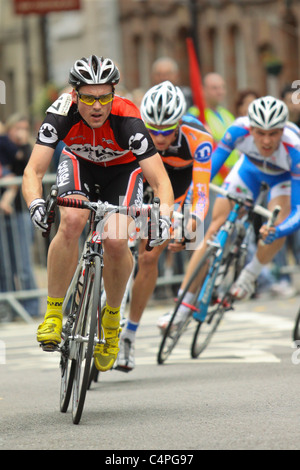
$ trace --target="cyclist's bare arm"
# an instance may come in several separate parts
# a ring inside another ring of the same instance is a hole
[[[161,158],[157,152],[155,155],[139,162],[142,169],[144,176],[152,188],[154,192],[154,197],[159,197],[161,206],[160,209],[162,215],[170,216],[171,218],[173,208],[174,200],[174,196],[172,186],[164,166]]]
[[[41,198],[43,193],[42,190],[42,180],[49,166],[54,153],[53,149],[49,147],[37,144],[35,144],[31,155],[27,165],[24,171],[23,177],[22,188],[24,198],[28,206],[29,206],[32,201],[37,198]]]

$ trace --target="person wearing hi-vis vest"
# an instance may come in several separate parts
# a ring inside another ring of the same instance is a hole
[[[221,105],[224,101],[226,94],[226,87],[224,79],[217,73],[208,73],[203,80],[203,91],[205,102],[205,112],[204,110],[206,125],[213,137],[216,146],[225,134],[227,128],[232,124],[235,118],[232,113],[222,106]],[[213,183],[221,186],[223,182],[233,166],[239,158],[239,153],[234,150],[225,163],[220,169],[219,173],[213,178]],[[211,216],[215,198],[214,194],[210,192],[210,209],[205,220],[205,231],[211,221]]]
[[[221,75],[214,73],[209,73],[204,77],[203,84],[203,89],[206,107],[205,108],[205,121],[210,130],[216,144],[221,140],[226,130],[233,122],[235,118],[232,113],[222,106],[221,105],[224,101],[226,94],[226,87],[225,82]],[[233,152],[232,154],[220,171],[215,177],[213,182],[216,184],[221,185],[232,167],[237,160],[239,156],[238,152]]]

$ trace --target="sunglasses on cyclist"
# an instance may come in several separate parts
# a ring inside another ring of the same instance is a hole
[[[155,128],[146,123],[145,125],[146,127],[149,131],[149,133],[155,136],[161,135],[166,136],[167,136],[173,133],[177,127],[178,125],[177,123],[174,125],[168,128],[160,129]]]
[[[109,103],[113,100],[114,96],[114,92],[106,93],[108,94],[101,95],[97,97],[92,95],[84,94],[77,92],[77,94],[81,102],[83,102],[83,103],[91,106],[92,105],[97,101],[99,101],[101,105],[105,105]]]

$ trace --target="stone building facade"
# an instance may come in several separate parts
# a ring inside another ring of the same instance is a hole
[[[189,85],[189,76],[186,37],[196,32],[202,76],[211,71],[219,72],[226,80],[228,95],[226,105],[234,112],[234,104],[237,91],[248,87],[256,89],[260,94],[269,93],[279,95],[282,86],[300,78],[300,0],[163,0],[119,0],[120,8],[120,21],[124,62],[123,66],[128,88],[134,88],[139,86],[150,87],[150,71],[152,62],[158,57],[164,55],[171,56],[179,63],[181,74],[181,85]]]
[[[222,74],[226,81],[228,90],[227,105],[233,112],[237,90],[249,87],[254,88],[261,94],[270,93],[278,95],[282,86],[286,83],[300,79],[300,0],[81,0],[82,9],[78,12],[50,13],[44,18],[37,15],[15,15],[13,11],[13,0],[0,0],[0,103],[3,103],[4,90],[6,103],[0,105],[0,121],[5,119],[14,111],[31,112],[33,102],[46,81],[50,80],[62,86],[69,69],[76,57],[95,53],[113,58],[121,67],[122,85],[130,91],[136,88],[147,89],[151,84],[150,72],[153,61],[160,56],[170,56],[177,60],[180,68],[182,85],[189,85],[189,73],[186,38],[192,34],[197,37],[196,44],[199,54],[202,77],[209,71],[216,71]]]

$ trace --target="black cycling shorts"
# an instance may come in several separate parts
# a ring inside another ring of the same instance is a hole
[[[189,188],[192,181],[193,170],[193,166],[189,166],[189,167],[177,169],[166,167],[167,172],[171,183],[174,195],[174,199],[175,203],[181,206],[183,205]],[[145,181],[144,186],[144,197],[145,203],[152,203],[153,199],[153,192],[147,181]]]
[[[100,198],[103,201],[107,201],[112,204],[129,206],[134,205],[140,206],[142,204],[143,192],[143,178],[142,171],[139,165],[136,161],[124,164],[109,166],[100,166],[76,156],[67,147],[63,149],[59,162],[56,179],[58,188],[58,196],[63,197],[78,194],[85,196],[90,200],[94,201]]]

